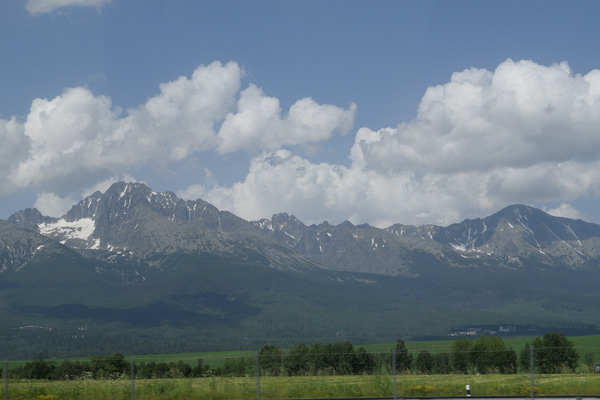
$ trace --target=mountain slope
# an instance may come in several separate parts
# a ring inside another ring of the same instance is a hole
[[[461,223],[452,225],[440,231],[434,238],[440,243],[451,246],[463,253],[478,253],[499,258],[515,258],[531,260],[544,264],[558,266],[579,267],[592,263],[597,266],[597,260],[600,255],[600,226],[582,221],[552,216],[538,209],[520,205],[514,205],[506,208],[482,220],[468,220]]]
[[[36,234],[26,229],[20,228],[10,223],[0,220],[0,274],[6,274],[14,272],[21,268],[35,256],[65,253],[66,249],[54,241],[40,234]]]
[[[445,227],[427,225],[418,227],[398,224],[382,229],[364,225],[355,226],[348,221],[336,226],[325,223],[318,225],[306,226],[296,218],[285,213],[274,215],[271,220],[264,219],[253,223],[266,233],[312,260],[332,269],[410,276],[446,273],[448,268],[481,266],[511,268],[547,266],[562,268],[577,268],[598,267],[600,254],[600,226],[579,220],[555,217],[535,208],[519,205],[506,208],[484,219],[468,220]]]
[[[597,257],[598,225],[555,217],[524,206],[511,206],[491,216],[445,227],[394,225],[385,229],[345,222],[336,226],[325,223],[308,226],[287,213],[250,223],[200,200],[184,202],[172,193],[156,193],[143,184],[116,183],[104,193],[97,192],[77,204],[61,218],[47,218],[34,209],[20,211],[0,223],[0,319],[0,348],[15,355],[27,348],[38,349],[53,340],[55,356],[88,355],[92,352],[159,352],[257,348],[268,342],[290,347],[300,342],[348,340],[358,343],[393,341],[398,337],[443,336],[460,326],[503,324],[549,328],[557,326],[589,331],[600,325],[600,294],[595,284],[600,278]],[[25,326],[51,327],[56,335],[45,330],[18,330]],[[22,344],[3,345],[17,339]]]
[[[119,182],[112,185],[104,194],[97,192],[78,203],[64,217],[51,219],[42,217],[37,210],[27,210],[11,215],[9,222],[32,229],[77,250],[89,250],[83,254],[92,254],[94,250],[113,252],[120,251],[131,258],[144,258],[156,253],[171,253],[177,251],[234,254],[242,258],[253,258],[276,268],[304,270],[319,267],[265,235],[251,224],[228,212],[222,212],[203,200],[185,201],[178,198],[171,192],[161,193],[153,191],[144,184]]]

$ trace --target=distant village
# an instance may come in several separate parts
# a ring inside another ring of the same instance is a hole
[[[510,325],[508,326],[500,326],[496,329],[498,330],[479,328],[468,328],[467,330],[455,332],[450,334],[449,336],[478,336],[482,334],[487,335],[513,334],[517,332],[517,326]],[[522,330],[528,332],[537,331],[537,328],[529,328]]]

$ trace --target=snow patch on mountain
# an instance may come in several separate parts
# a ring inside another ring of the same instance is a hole
[[[454,250],[463,251],[461,252],[466,252],[467,250],[466,246],[461,244],[454,244],[452,243],[450,244]]]
[[[90,218],[83,218],[73,221],[66,221],[64,218],[52,223],[41,223],[38,227],[40,233],[47,236],[60,236],[63,240],[72,239],[80,239],[87,240],[93,233],[95,229],[95,221]]]

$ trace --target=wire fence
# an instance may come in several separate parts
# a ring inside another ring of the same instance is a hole
[[[363,397],[390,397],[395,398],[433,396],[519,395],[533,398],[542,395],[587,395],[600,393],[600,364],[594,363],[593,355],[599,348],[549,347],[536,347],[532,345],[516,353],[513,349],[481,350],[474,348],[463,350],[458,348],[432,353],[426,350],[410,353],[403,348],[385,352],[368,352],[361,348],[356,351],[349,345],[344,351],[330,352],[310,351],[316,348],[302,347],[284,351],[274,346],[266,346],[251,356],[202,359],[184,359],[169,362],[161,357],[137,359],[117,354],[110,356],[94,356],[81,361],[64,360],[60,363],[38,359],[10,369],[5,359],[2,371],[3,381],[2,399],[36,398],[40,399],[99,398],[163,399],[174,398],[250,398]],[[580,353],[593,356],[580,357]]]

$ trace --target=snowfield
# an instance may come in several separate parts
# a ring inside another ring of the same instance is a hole
[[[89,218],[84,218],[71,222],[61,219],[54,223],[41,223],[38,228],[40,233],[47,236],[59,236],[61,240],[74,239],[81,239],[86,240],[91,236],[95,229],[95,223],[93,219]]]

